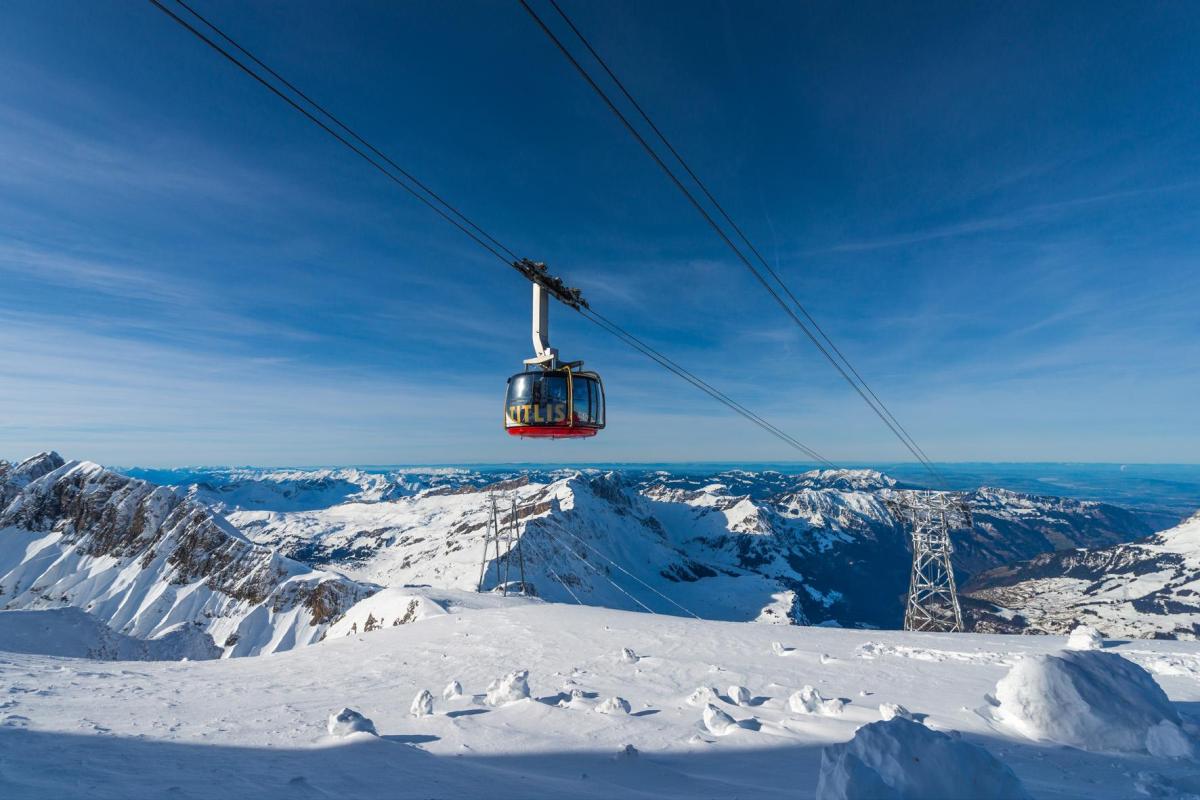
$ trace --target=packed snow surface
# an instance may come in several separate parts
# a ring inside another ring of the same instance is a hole
[[[1165,692],[1145,669],[1117,654],[1086,650],[1065,650],[1058,654],[1042,654],[1025,657],[996,685],[997,717],[1031,739],[1041,739],[1093,751],[1146,751],[1163,757],[1181,757],[1191,755],[1192,745],[1180,726],[1181,719]]]
[[[817,796],[819,800],[1007,800],[1026,800],[1030,797],[1013,771],[982,747],[928,728],[910,720],[895,718],[890,720],[871,723],[859,729],[850,742],[826,747],[823,753]]]
[[[1143,787],[1180,796],[1195,784],[1196,762],[1139,751],[1098,753],[1036,741],[996,719],[989,697],[1014,663],[1061,650],[1066,637],[932,634],[775,626],[709,621],[410,588],[448,612],[265,656],[204,661],[102,661],[16,653],[0,638],[0,797],[105,800],[175,797],[479,799],[741,798],[815,798],[823,748],[850,742],[862,726],[879,721],[881,704],[903,705],[930,730],[984,750],[1013,771],[1030,795],[1041,800],[1130,800]],[[1200,702],[1200,643],[1140,640],[1074,656],[1104,656],[1113,651],[1155,670],[1155,679],[1179,722],[1188,731]],[[805,686],[844,705],[841,715],[797,713],[787,699]],[[435,693],[457,680],[462,696],[435,700],[429,716],[411,716],[412,701],[425,689]],[[894,741],[916,756],[958,749],[920,734]],[[751,705],[735,706],[722,696],[730,685],[750,689]],[[598,713],[609,697],[627,701],[629,713]],[[624,646],[640,655],[635,665],[616,658]],[[379,736],[344,712],[346,708],[369,720]],[[855,747],[878,751],[874,743],[860,741]],[[774,640],[788,655],[775,655]]]

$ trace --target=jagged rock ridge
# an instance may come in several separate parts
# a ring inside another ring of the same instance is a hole
[[[13,609],[80,607],[110,626],[115,632],[143,639],[156,638],[190,625],[203,631],[229,656],[278,651],[319,639],[328,624],[375,588],[327,571],[316,570],[252,542],[220,516],[171,489],[121,475],[90,462],[66,461],[56,453],[43,453],[16,465],[0,463],[0,608]]]

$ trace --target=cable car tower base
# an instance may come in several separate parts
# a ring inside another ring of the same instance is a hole
[[[526,580],[523,550],[517,528],[517,503],[515,498],[509,498],[510,505],[509,516],[503,522],[500,517],[498,500],[494,495],[489,495],[489,510],[480,575],[477,591],[482,593],[489,570],[489,552],[493,552],[496,577],[495,583],[490,591],[499,590],[505,597],[510,593],[521,595],[530,594]],[[519,582],[515,588],[510,578],[515,554],[519,573]]]
[[[949,533],[952,528],[972,526],[970,509],[962,499],[948,493],[907,492],[886,503],[897,519],[911,526],[913,561],[904,624],[905,631],[961,632],[964,628],[951,561],[952,548]]]

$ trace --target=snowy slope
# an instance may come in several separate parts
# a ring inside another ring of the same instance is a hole
[[[860,726],[881,719],[880,705],[902,706],[929,728],[982,748],[1008,766],[1037,800],[1182,797],[1196,786],[1196,763],[1135,752],[1096,752],[1035,741],[997,717],[996,686],[1021,656],[1052,652],[1063,645],[1062,638],[912,634],[736,624],[440,592],[427,597],[453,612],[270,656],[202,662],[122,664],[0,653],[0,684],[10,687],[0,708],[0,792],[4,797],[177,798],[237,797],[476,798],[814,798],[824,745],[850,740]],[[1138,641],[1108,648],[1150,669],[1194,735],[1200,691],[1200,644]],[[484,697],[491,682],[515,670],[528,670],[529,699],[489,706]],[[345,706],[367,716],[379,733],[332,737],[326,720]],[[704,707],[688,700],[701,687],[715,687],[704,702],[735,721],[727,735],[716,735],[703,723]],[[833,702],[809,714],[788,701],[806,685]],[[413,717],[409,707],[422,689],[433,693],[432,715]],[[443,700],[443,689],[457,680],[462,696]],[[731,702],[735,686],[749,690],[744,706]],[[629,713],[606,699],[627,700]]]
[[[117,634],[152,640],[186,625],[208,635],[228,656],[271,652],[319,640],[328,624],[356,601],[375,590],[326,571],[315,570],[246,539],[218,515],[168,489],[116,474],[90,462],[66,461],[54,453],[43,453],[17,465],[0,464],[0,604],[5,609],[82,608]]]
[[[396,485],[387,477],[354,469],[325,469],[313,471],[284,470],[260,471],[230,471],[223,482],[200,482],[187,485],[185,496],[208,506],[221,513],[238,508],[263,508],[275,510],[300,510],[326,507],[345,502],[371,502],[381,500],[397,492]]]
[[[0,642],[6,651],[105,660],[201,660],[221,657],[222,650],[214,645],[210,636],[194,625],[183,622],[151,639],[139,639],[114,632],[103,622],[79,608],[68,607],[55,609],[8,611],[0,612]]]
[[[305,562],[330,566],[363,580],[384,584],[423,583],[467,589],[478,585],[488,493],[518,498],[527,577],[545,598],[631,609],[646,607],[664,613],[685,613],[656,594],[670,588],[687,608],[708,619],[749,620],[763,616],[784,620],[896,627],[900,623],[910,561],[907,533],[895,522],[883,501],[898,491],[894,480],[871,470],[832,470],[802,474],[727,472],[702,479],[659,472],[633,474],[591,471],[516,474],[486,486],[480,473],[438,475],[439,485],[383,501],[349,501],[325,508],[231,511],[228,518],[249,537]],[[1151,530],[1130,513],[1103,504],[983,490],[970,494],[978,523],[975,531],[955,533],[960,576],[1064,546],[1107,544],[1147,535]]]
[[[1168,637],[1194,639],[1200,637],[1200,512],[1181,525],[1136,542],[1104,548],[1063,550],[982,574],[966,589],[975,599],[1000,606],[992,609],[982,605],[975,610],[979,624],[993,630],[1066,632],[1077,623],[1086,623],[1113,637]]]

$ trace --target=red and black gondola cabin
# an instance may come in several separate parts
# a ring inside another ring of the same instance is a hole
[[[543,438],[580,438],[593,436],[605,426],[605,400],[602,382],[596,373],[579,371],[568,368],[531,370],[509,377],[505,405],[505,429],[512,436]]]

